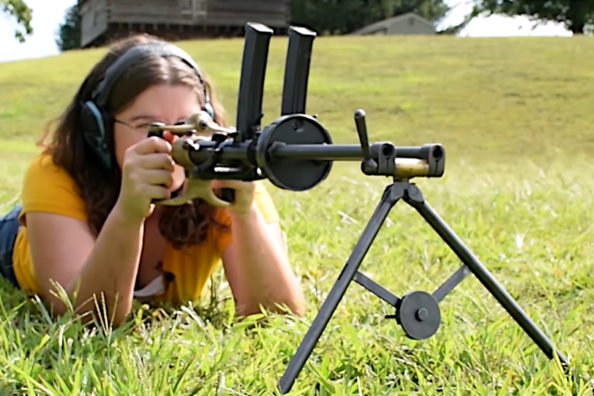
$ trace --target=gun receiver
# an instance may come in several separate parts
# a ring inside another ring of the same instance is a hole
[[[161,204],[180,204],[199,197],[217,206],[226,206],[223,202],[204,188],[204,181],[215,179],[232,179],[250,181],[267,178],[279,188],[296,191],[311,189],[327,177],[333,161],[362,161],[361,168],[365,174],[393,177],[395,181],[418,177],[442,177],[445,167],[445,150],[440,144],[430,144],[418,147],[397,147],[389,142],[374,143],[369,147],[362,143],[367,141],[366,131],[358,129],[360,137],[364,136],[361,146],[332,144],[329,133],[315,118],[300,114],[284,115],[267,127],[253,139],[236,141],[237,131],[232,128],[225,128],[218,125],[204,111],[190,118],[188,123],[180,125],[153,124],[150,128],[150,133],[159,135],[164,131],[170,131],[180,136],[174,141],[172,154],[174,161],[185,168],[188,178],[185,194],[172,200],[162,201]],[[364,122],[364,113],[360,109],[356,114],[357,126]]]

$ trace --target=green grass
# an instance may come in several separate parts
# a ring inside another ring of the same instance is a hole
[[[400,146],[441,142],[447,150],[446,174],[442,179],[416,180],[427,200],[572,362],[568,377],[538,349],[474,277],[470,276],[441,303],[442,325],[434,338],[419,342],[407,339],[394,321],[382,319],[394,310],[353,282],[293,388],[292,394],[343,394],[578,395],[593,394],[590,376],[594,371],[594,279],[594,132],[592,110],[594,99],[594,42],[593,38],[499,39],[341,37],[317,39],[314,44],[307,112],[318,115],[337,143],[357,143],[352,114],[357,107],[366,109],[371,141],[389,140]],[[0,295],[0,362],[5,368],[0,374],[0,393],[73,395],[270,394],[335,281],[389,180],[362,176],[356,163],[336,164],[329,178],[316,188],[299,194],[270,187],[288,236],[291,261],[303,282],[309,309],[304,320],[275,314],[240,322],[234,320],[229,288],[219,272],[213,284],[213,297],[172,309],[151,309],[137,303],[132,319],[121,328],[85,328],[70,315],[51,320],[42,304],[3,284]],[[80,81],[104,50],[87,50],[39,60],[0,64],[0,209],[6,210],[17,200],[25,167],[35,151],[34,142],[48,121],[60,114]],[[409,206],[397,204],[360,269],[399,297],[414,290],[432,291],[461,265],[458,260]],[[239,40],[180,42],[211,76],[233,121],[243,41]],[[279,115],[286,40],[278,38],[271,42],[264,101],[265,124]]]

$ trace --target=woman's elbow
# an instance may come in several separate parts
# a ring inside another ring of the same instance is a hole
[[[293,301],[291,305],[289,305],[290,308],[292,313],[296,316],[301,317],[301,318],[305,316],[306,310],[305,301],[303,297],[302,297],[294,301]]]
[[[77,304],[75,299],[65,299],[65,296],[59,297],[53,294],[49,296],[46,295],[42,296],[49,308],[52,315],[56,317],[60,317],[71,312],[82,321],[85,325],[91,325],[96,324],[102,327],[108,326],[114,328],[118,327],[126,321],[131,311],[132,304],[128,303],[115,301],[108,303],[105,299],[101,299],[96,297]]]
[[[297,296],[293,296],[278,301],[274,303],[274,311],[279,313],[283,313],[300,317],[304,317],[306,311],[305,304],[305,300],[302,294]]]

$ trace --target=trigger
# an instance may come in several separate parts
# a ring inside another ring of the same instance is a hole
[[[207,192],[206,196],[202,197],[204,200],[210,204],[215,207],[228,207],[230,204],[230,202],[219,198],[212,189],[209,188],[208,192]]]
[[[227,202],[232,203],[235,201],[235,190],[231,188],[222,188],[220,191],[219,195],[221,199]]]

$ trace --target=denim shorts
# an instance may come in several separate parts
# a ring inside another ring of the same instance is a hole
[[[18,205],[4,216],[0,218],[0,275],[9,281],[13,285],[18,288],[18,283],[15,276],[13,265],[13,253],[19,227],[19,217],[22,207]]]

